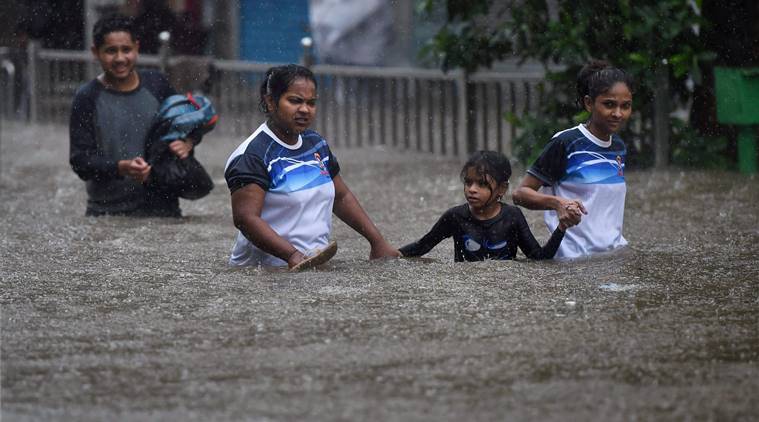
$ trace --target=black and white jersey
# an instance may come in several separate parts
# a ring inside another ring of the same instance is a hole
[[[594,136],[583,124],[555,134],[528,172],[543,182],[542,192],[548,194],[569,199],[580,199],[589,213],[583,216],[580,224],[569,229],[556,255],[557,258],[573,258],[590,255],[624,246],[628,243],[623,236],[623,223],[626,188],[624,175],[626,151],[625,145],[621,138],[615,134],[605,141]],[[559,224],[556,211],[550,210],[545,212],[544,218],[549,231],[553,231]]]
[[[445,238],[454,237],[454,260],[458,262],[463,261],[481,261],[487,259],[505,260],[515,258],[518,246],[530,259],[549,259],[553,257],[565,233],[557,229],[543,248],[534,237],[522,212],[519,208],[511,205],[501,204],[501,210],[496,217],[485,220],[478,220],[472,214],[467,203],[447,210],[439,219],[429,232],[418,241],[400,248],[400,252],[407,257],[423,256]]]
[[[339,174],[339,166],[326,141],[316,131],[308,130],[299,135],[296,145],[289,145],[278,138],[264,123],[233,152],[226,163],[225,176],[229,189],[233,192],[251,183],[257,184],[266,192],[261,217],[276,232],[301,252],[306,253],[312,249],[326,246],[329,242],[335,193],[332,179]],[[242,233],[238,232],[229,262],[232,266],[260,265],[267,266],[287,266],[286,262],[259,249],[248,240]]]

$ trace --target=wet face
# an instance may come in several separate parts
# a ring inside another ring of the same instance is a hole
[[[298,78],[293,81],[286,92],[285,91],[275,105],[273,98],[269,97],[266,98],[268,109],[272,111],[269,116],[269,122],[272,129],[283,141],[293,144],[297,141],[297,136],[308,128],[311,124],[316,114],[316,104],[317,100],[315,84],[311,80],[303,78]]]
[[[118,31],[109,33],[104,38],[101,47],[92,47],[92,53],[100,63],[107,81],[117,84],[127,81],[135,75],[134,71],[139,49],[139,43],[133,39],[129,32]]]
[[[607,140],[611,134],[616,133],[630,117],[632,109],[632,94],[627,85],[621,82],[616,82],[610,89],[593,99],[588,96],[584,97],[585,107],[591,114],[590,120],[588,126],[590,131],[599,138],[603,140]]]
[[[475,168],[468,168],[464,177],[464,195],[471,209],[477,213],[487,211],[489,207],[497,206],[499,198],[504,195],[509,183],[503,183],[499,186],[493,178],[489,176],[479,174]]]

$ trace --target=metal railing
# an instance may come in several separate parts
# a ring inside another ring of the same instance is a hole
[[[467,75],[461,71],[444,72],[429,69],[316,65],[311,68],[317,77],[319,106],[314,129],[321,133],[336,147],[388,146],[452,157],[463,157],[475,149],[493,149],[511,155],[511,142],[518,130],[504,118],[505,112],[521,115],[534,112],[538,103],[537,85],[543,81],[543,72],[483,72]],[[216,130],[228,136],[246,137],[262,122],[264,117],[258,110],[259,86],[265,72],[272,64],[202,58],[171,57],[167,71],[172,81],[178,76],[196,83],[188,89],[197,89],[208,76],[210,84],[205,84],[205,94],[212,100],[221,118]],[[98,69],[89,52],[46,50],[30,47],[28,55],[28,87],[30,102],[28,117],[33,122],[67,123],[72,98],[77,88],[97,74]],[[161,67],[162,61],[158,56],[142,55],[140,59],[140,67]],[[474,95],[472,110],[467,110],[467,95]],[[202,66],[188,66],[194,61]]]
[[[7,118],[13,116],[16,111],[16,98],[17,92],[16,90],[17,82],[16,78],[17,74],[17,68],[11,57],[11,50],[6,47],[0,47],[0,118]]]

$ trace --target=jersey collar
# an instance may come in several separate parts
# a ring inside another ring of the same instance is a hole
[[[594,135],[587,129],[585,125],[581,123],[578,126],[579,129],[586,137],[599,146],[606,148],[610,147],[612,142],[611,139],[612,135],[611,134],[608,140],[604,141],[600,139]]]
[[[291,145],[284,142],[275,135],[273,131],[269,128],[267,123],[265,121],[262,126],[265,133],[268,135],[279,144],[283,147],[290,150],[295,150],[299,149],[302,145],[302,138],[300,134],[298,135],[298,139],[295,145]]]

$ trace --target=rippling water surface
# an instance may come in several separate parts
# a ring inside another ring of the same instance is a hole
[[[295,274],[257,269],[229,270],[225,262],[235,234],[222,169],[227,156],[240,140],[208,136],[197,152],[219,184],[208,198],[182,203],[183,219],[84,218],[85,188],[67,165],[68,139],[66,127],[31,127],[4,123],[0,135],[0,214],[2,365],[2,420],[486,420],[755,419],[759,413],[759,224],[759,179],[731,173],[629,171],[625,232],[631,247],[610,256],[574,262],[493,262],[453,264],[451,242],[442,243],[424,259],[367,262],[368,244],[338,220],[333,234],[341,249],[323,269]],[[337,150],[344,178],[388,239],[399,246],[423,235],[445,209],[462,202],[457,162],[381,149]],[[524,212],[541,241],[548,239],[539,212]],[[511,181],[517,186],[521,169]]]

